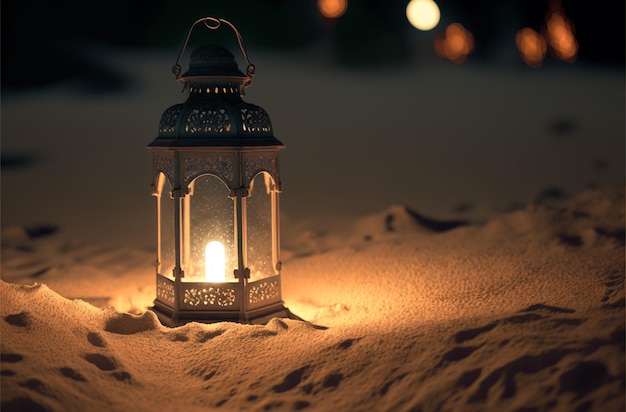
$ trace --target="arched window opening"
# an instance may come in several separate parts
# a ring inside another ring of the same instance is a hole
[[[233,272],[236,267],[237,261],[234,220],[234,199],[229,197],[230,191],[220,179],[212,175],[205,174],[199,176],[190,183],[184,202],[182,213],[182,243],[183,255],[182,264],[185,274],[184,281],[235,282]]]
[[[249,196],[246,200],[247,226],[247,265],[250,270],[251,282],[278,274],[278,257],[277,244],[278,240],[277,213],[277,190],[274,180],[268,172],[260,172],[250,183]]]
[[[158,252],[157,263],[157,273],[169,277],[173,279],[173,271],[175,263],[174,222],[174,200],[171,195],[172,193],[172,188],[165,174],[161,172],[158,177],[156,190],[157,208],[157,231],[158,235],[157,240],[157,248]]]

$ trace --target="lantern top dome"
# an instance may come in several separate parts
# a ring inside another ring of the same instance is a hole
[[[192,54],[188,71],[181,76],[183,79],[192,77],[207,76],[222,76],[247,78],[240,70],[239,70],[233,54],[224,47],[213,45],[206,45],[196,49]]]
[[[260,107],[244,101],[242,97],[244,88],[250,84],[254,66],[250,65],[248,69],[249,75],[245,75],[239,70],[233,54],[223,47],[212,45],[198,47],[192,54],[189,70],[178,78],[190,93],[186,102],[173,105],[164,112],[161,118],[158,136],[148,147],[212,147],[283,146],[281,142],[274,137],[270,119],[266,111]]]

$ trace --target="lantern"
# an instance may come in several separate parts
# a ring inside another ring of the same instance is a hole
[[[174,326],[190,321],[210,322],[232,320],[247,323],[262,323],[275,316],[284,317],[291,316],[281,300],[279,204],[280,182],[278,152],[285,147],[274,135],[268,114],[261,107],[245,102],[241,97],[254,76],[254,66],[249,62],[241,36],[235,27],[226,20],[208,17],[197,20],[188,31],[173,71],[177,79],[189,93],[186,102],[169,107],[161,117],[158,137],[148,146],[153,154],[153,191],[157,204],[157,244],[156,297],[153,309],[165,325]],[[182,75],[178,63],[183,55],[193,28],[201,22],[209,29],[216,29],[225,23],[233,29],[248,67],[245,75],[239,70],[233,54],[220,46],[203,46],[192,52],[189,70]]]

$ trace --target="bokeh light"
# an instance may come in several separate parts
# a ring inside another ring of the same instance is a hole
[[[436,3],[431,0],[411,0],[407,6],[406,13],[409,22],[416,28],[423,31],[427,31],[432,29],[439,23],[440,17],[440,11]]]
[[[523,61],[530,67],[537,67],[541,66],[547,51],[547,42],[541,34],[530,28],[526,27],[518,31],[516,35],[515,40],[518,50]]]
[[[459,64],[464,62],[469,54],[474,50],[474,42],[472,34],[459,23],[453,23],[446,28],[444,36],[436,38],[434,41],[434,46],[436,54],[441,58],[445,58],[455,63]]]
[[[561,9],[560,8],[555,11],[549,13],[546,20],[545,35],[556,57],[567,62],[573,62],[576,58],[578,50],[578,44],[574,36],[574,27],[570,20],[565,17]]]
[[[345,13],[347,9],[348,4],[347,0],[318,0],[317,4],[320,12],[324,17],[334,19],[341,17]]]

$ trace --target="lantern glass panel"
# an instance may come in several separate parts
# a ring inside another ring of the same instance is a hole
[[[185,275],[183,280],[192,281],[223,282],[236,282],[233,272],[236,267],[237,260],[234,219],[234,198],[229,197],[229,190],[220,179],[212,175],[201,175],[189,184],[189,193],[185,197],[182,216],[183,233],[182,250],[182,264]]]
[[[159,251],[157,272],[163,276],[167,276],[173,279],[173,269],[175,264],[174,221],[174,200],[171,195],[172,189],[166,175],[160,172],[158,180],[157,215],[159,227],[158,234],[159,238],[158,241]]]
[[[277,274],[275,252],[276,245],[275,232],[276,228],[274,220],[276,214],[271,211],[275,206],[273,198],[277,195],[274,181],[268,173],[262,172],[253,179],[250,186],[250,194],[246,201],[247,217],[247,249],[248,265],[252,281],[262,279]]]

